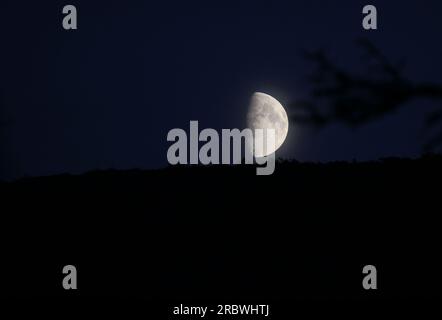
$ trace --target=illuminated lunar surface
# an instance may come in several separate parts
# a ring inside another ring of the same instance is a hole
[[[252,96],[247,116],[247,126],[255,132],[254,136],[255,138],[255,146],[254,153],[255,157],[263,157],[274,153],[284,142],[287,136],[289,123],[287,113],[279,101],[267,94],[259,92],[255,92]],[[255,129],[264,129],[264,134],[267,132],[266,129],[274,129],[275,137],[275,142],[272,147],[272,144],[268,145],[262,142],[266,141],[265,136],[257,134],[256,133]]]

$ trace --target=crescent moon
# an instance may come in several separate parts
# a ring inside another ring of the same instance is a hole
[[[275,143],[273,148],[271,147],[264,148],[262,141],[255,141],[254,153],[255,157],[262,157],[270,155],[280,148],[287,136],[289,123],[287,114],[284,108],[278,100],[267,94],[259,92],[255,92],[251,98],[247,116],[247,126],[254,131],[256,129],[275,129]],[[260,139],[257,136],[256,139]]]

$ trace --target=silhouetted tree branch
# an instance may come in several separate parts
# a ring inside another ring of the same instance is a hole
[[[393,64],[383,55],[379,49],[366,39],[362,39],[357,42],[367,55],[369,69],[366,74],[356,74],[340,68],[328,58],[323,50],[304,52],[304,57],[316,64],[316,70],[309,78],[312,88],[309,100],[296,101],[292,106],[294,113],[291,118],[298,122],[318,126],[323,126],[333,122],[341,122],[351,126],[357,126],[376,119],[403,106],[405,102],[417,98],[442,99],[442,85],[427,83],[415,83],[405,77],[402,72],[403,64]],[[442,109],[428,113],[425,124],[427,128],[434,127],[442,123]],[[427,151],[442,144],[442,131],[428,141],[424,146]]]

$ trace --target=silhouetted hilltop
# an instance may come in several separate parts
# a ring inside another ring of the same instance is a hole
[[[80,175],[64,174],[49,176],[21,178],[11,182],[0,182],[3,189],[10,189],[34,187],[43,188],[53,188],[60,191],[60,183],[69,188],[82,184],[82,189],[100,191],[100,188],[109,189],[133,190],[140,187],[145,188],[150,187],[144,183],[151,181],[163,184],[160,180],[171,179],[177,181],[184,181],[188,184],[192,184],[196,180],[201,180],[217,178],[221,181],[239,178],[254,179],[258,181],[262,179],[288,180],[294,178],[306,179],[307,184],[309,178],[316,179],[337,176],[346,179],[352,179],[377,176],[387,178],[394,178],[396,174],[408,172],[407,174],[417,178],[419,174],[424,173],[438,174],[442,165],[442,155],[436,154],[429,154],[416,159],[393,157],[380,159],[376,161],[359,162],[355,161],[351,162],[339,161],[325,163],[301,162],[294,160],[278,160],[275,171],[272,175],[265,177],[256,177],[256,165],[184,165],[170,166],[166,168],[153,170],[142,170],[138,169],[126,170],[120,170],[112,169],[91,171]]]
[[[165,299],[218,298],[226,299],[335,298],[367,299],[378,298],[436,297],[436,274],[440,273],[439,252],[440,184],[442,180],[442,156],[429,155],[415,160],[392,158],[371,162],[302,163],[286,161],[278,162],[273,176],[256,176],[255,166],[178,166],[159,170],[97,171],[84,174],[29,178],[1,184],[4,209],[1,215],[1,223],[6,229],[2,235],[7,246],[2,273],[8,279],[2,285],[2,293],[66,295],[59,284],[61,267],[67,264],[77,265],[81,274],[81,291],[77,294],[131,296]],[[367,294],[361,287],[361,270],[365,264],[374,264],[378,268],[381,290]],[[30,265],[34,266],[33,272],[40,275],[31,288],[22,276]]]

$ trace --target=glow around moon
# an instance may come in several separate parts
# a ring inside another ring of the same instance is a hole
[[[255,92],[252,96],[247,116],[247,125],[251,130],[260,129],[275,129],[275,143],[274,148],[268,147],[263,144],[262,137],[255,136],[255,146],[254,155],[257,157],[263,157],[274,153],[283,143],[287,137],[288,129],[288,117],[286,111],[278,100],[267,94],[259,92]]]

